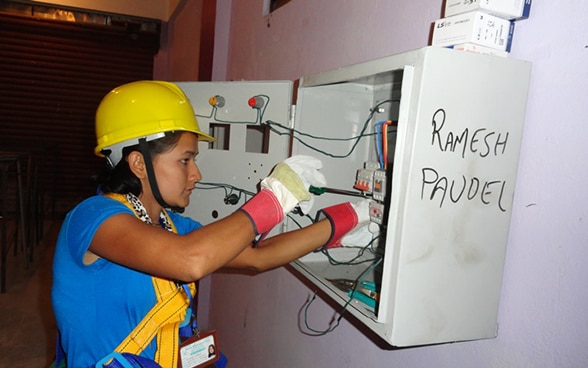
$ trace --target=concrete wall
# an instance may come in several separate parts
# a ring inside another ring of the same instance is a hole
[[[534,1],[530,19],[517,22],[511,57],[533,61],[533,69],[501,302],[498,337],[489,340],[392,350],[345,318],[334,331],[323,336],[309,336],[303,333],[303,307],[313,292],[285,268],[254,276],[218,274],[202,281],[201,327],[218,329],[221,347],[236,367],[469,367],[588,367],[588,266],[588,196],[585,186],[588,176],[585,160],[588,155],[585,139],[588,134],[588,24],[585,20],[588,9],[588,2],[576,1]],[[268,17],[261,16],[263,0],[219,0],[217,10],[217,39],[213,79],[234,80],[290,79],[428,45],[431,23],[441,16],[442,0],[373,0],[368,2],[345,0],[294,0]],[[318,330],[324,329],[338,309],[317,298],[308,310],[308,324]]]

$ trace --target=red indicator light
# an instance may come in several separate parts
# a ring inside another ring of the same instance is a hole
[[[264,102],[262,98],[257,96],[253,96],[255,97],[251,97],[248,101],[248,105],[253,108],[262,108],[264,104]]]

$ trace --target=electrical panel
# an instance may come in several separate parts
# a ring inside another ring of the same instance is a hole
[[[292,271],[308,280],[313,289],[336,302],[390,345],[409,346],[489,338],[496,335],[497,314],[530,74],[529,62],[434,47],[412,51],[302,78],[299,82],[295,107],[291,106],[292,84],[278,81],[279,89],[270,82],[180,83],[195,107],[201,127],[219,139],[216,147],[201,142],[203,181],[213,185],[196,190],[187,213],[206,223],[235,210],[277,162],[292,154],[310,155],[321,159],[329,190],[317,196],[310,216],[291,213],[278,231],[292,230],[312,223],[315,210],[346,201],[355,202],[365,200],[369,201],[370,223],[344,239],[343,247],[312,253],[292,263]],[[244,142],[231,146],[225,146],[226,139],[243,141],[248,129],[266,132],[259,141],[267,148],[248,150]],[[232,107],[235,100],[243,101],[243,107]],[[227,126],[231,128],[230,138],[225,138]],[[202,210],[211,216],[202,220]],[[213,107],[220,99],[224,107]]]
[[[236,210],[257,191],[259,182],[267,176],[276,163],[288,157],[290,149],[290,137],[286,134],[280,135],[272,132],[265,121],[275,121],[285,125],[284,132],[291,125],[292,81],[280,81],[240,82],[177,82],[178,86],[185,92],[192,104],[201,130],[209,133],[217,139],[215,143],[200,142],[197,162],[203,177],[191,197],[191,205],[186,208],[185,214],[205,224],[227,216]],[[271,234],[279,233],[282,228],[276,227]]]

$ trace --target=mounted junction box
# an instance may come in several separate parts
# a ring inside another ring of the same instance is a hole
[[[505,254],[512,207],[531,65],[527,62],[436,47],[420,49],[302,78],[299,83],[294,120],[290,121],[291,86],[267,89],[255,83],[227,82],[218,86],[196,82],[180,84],[194,104],[202,129],[230,124],[229,141],[239,140],[238,144],[217,148],[203,147],[200,164],[205,182],[225,183],[252,191],[273,165],[292,153],[310,155],[321,159],[329,186],[340,190],[339,194],[325,193],[315,198],[314,210],[345,201],[358,201],[357,197],[345,193],[361,193],[372,200],[371,210],[381,229],[364,242],[357,240],[348,246],[310,254],[292,263],[292,271],[328,298],[345,307],[349,313],[389,344],[395,346],[410,346],[490,338],[495,336]],[[231,109],[234,94],[246,102],[254,89],[266,96],[263,117],[276,130],[269,134],[269,151],[248,153],[245,144],[246,126],[264,124],[239,124],[242,120],[257,121],[259,110],[226,111],[210,111],[209,96],[222,95],[225,99],[224,109]],[[235,210],[234,206],[222,204],[230,189],[198,190],[188,213],[210,213],[210,218],[195,217],[204,223]],[[375,286],[377,297],[372,304],[353,299],[334,285],[333,278],[363,281]],[[364,168],[364,162],[377,162],[375,180],[360,190],[355,189],[358,169]],[[308,217],[291,215],[284,226],[289,230],[310,224]]]

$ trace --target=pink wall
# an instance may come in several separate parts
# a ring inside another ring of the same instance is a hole
[[[316,338],[300,332],[301,309],[313,291],[285,268],[254,276],[219,274],[202,281],[203,304],[200,319],[201,327],[218,329],[221,346],[236,367],[460,367],[588,367],[588,266],[588,195],[585,187],[588,177],[585,161],[588,151],[585,138],[588,134],[588,91],[588,24],[584,19],[588,11],[588,2],[578,1],[534,1],[530,19],[517,22],[511,57],[533,61],[533,70],[501,303],[498,338],[489,340],[394,350],[379,345],[351,321],[343,319],[340,326],[331,333]],[[294,0],[270,17],[262,17],[262,0],[218,0],[214,80],[296,79],[309,74],[426,46],[431,23],[441,16],[442,0],[412,0],[332,1]],[[336,309],[317,298],[308,311],[309,325],[324,330]]]
[[[245,79],[295,79],[305,75],[412,49],[427,45],[430,25],[441,13],[441,0],[429,1],[425,0],[409,1],[371,1],[368,6],[363,2],[349,0],[327,1],[294,0],[268,17],[262,17],[262,0],[247,0],[233,3],[232,13],[238,15],[231,18],[231,34],[227,77],[232,80]]]
[[[154,79],[177,81],[194,81],[198,80],[200,49],[201,19],[202,17],[202,0],[192,0],[181,2],[168,23],[162,23],[162,32],[160,50],[154,61]]]

